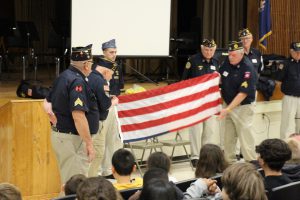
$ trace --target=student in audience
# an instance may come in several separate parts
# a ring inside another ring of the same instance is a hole
[[[197,164],[195,173],[195,177],[200,178],[207,178],[223,173],[224,170],[228,167],[228,163],[225,158],[224,154],[220,147],[214,144],[205,144],[202,148],[201,147],[199,159]]]
[[[15,186],[11,184],[7,183],[0,183],[0,200],[22,200],[22,198],[20,190]]]
[[[78,188],[76,193],[77,197],[77,200],[101,200],[99,199],[108,200],[122,200],[122,198],[118,191],[114,188],[111,182],[102,177],[90,177],[92,178],[88,178],[81,183]]]
[[[264,171],[265,177],[264,181],[265,185],[265,189],[269,191],[273,188],[279,186],[293,182],[289,178],[281,172],[282,167],[284,166],[285,162],[291,158],[291,151],[288,146],[287,143],[280,139],[267,139],[263,141],[260,145],[256,146],[256,151],[258,154],[258,160],[259,164],[262,168]]]
[[[116,189],[121,190],[141,187],[143,184],[143,180],[140,178],[131,179],[131,175],[136,169],[135,161],[133,156],[131,152],[125,149],[119,149],[113,154],[112,161],[112,171],[113,175],[117,182],[113,184]]]
[[[171,161],[170,159],[165,153],[161,152],[154,152],[148,157],[147,164],[148,169],[156,168],[160,168],[164,170],[168,173],[170,172],[171,165]],[[169,175],[169,181],[176,182],[177,182],[176,178]]]
[[[73,175],[66,183],[64,186],[63,190],[65,194],[65,195],[69,195],[76,194],[77,189],[81,182],[82,183],[86,178],[86,176],[82,174],[76,174],[78,175]]]
[[[142,190],[139,200],[176,200],[177,198],[177,194],[175,188],[167,181],[162,179],[156,178],[151,180],[146,184],[145,184]]]
[[[223,186],[222,191],[222,196],[223,200],[267,200],[262,176],[259,173],[253,165],[249,163],[235,163],[227,168],[224,172],[222,178],[222,182]]]

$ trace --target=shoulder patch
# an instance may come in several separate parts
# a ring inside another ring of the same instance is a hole
[[[82,92],[82,87],[83,86],[79,85],[75,87],[75,90],[78,92]]]
[[[188,61],[185,66],[186,69],[190,69],[191,65],[192,64]]]
[[[82,100],[78,97],[74,103],[74,106],[80,105],[78,106],[83,106],[83,104]]]
[[[244,77],[245,79],[249,79],[251,76],[251,72],[247,71],[246,73],[245,71]]]
[[[241,85],[241,87],[248,88],[248,84],[247,81],[244,81]]]

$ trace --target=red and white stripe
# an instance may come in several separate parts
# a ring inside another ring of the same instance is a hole
[[[219,74],[215,73],[183,81],[156,89],[151,90],[135,94],[119,96],[119,103],[117,107],[118,119],[122,142],[127,142],[140,140],[175,131],[192,126],[207,119],[207,118],[221,111],[221,98],[219,90]]]

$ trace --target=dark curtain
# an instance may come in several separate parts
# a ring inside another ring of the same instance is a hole
[[[199,15],[203,20],[203,38],[213,38],[217,41],[218,47],[226,48],[229,41],[238,39],[238,31],[245,27],[247,14],[246,12],[247,8],[247,0],[201,0],[199,2],[198,9]]]

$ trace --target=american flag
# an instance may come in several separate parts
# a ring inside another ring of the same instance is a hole
[[[129,95],[119,96],[119,103],[117,106],[117,111],[119,127],[121,138],[124,143],[146,139],[183,129],[204,121],[211,116],[220,112],[221,108],[221,98],[219,90],[219,74],[214,73],[183,81],[159,88],[139,93]]]

